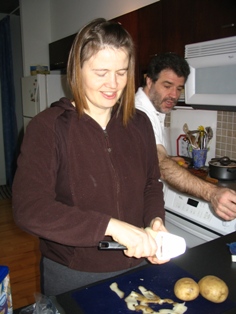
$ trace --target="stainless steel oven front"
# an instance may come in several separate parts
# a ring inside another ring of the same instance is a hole
[[[166,213],[166,226],[169,232],[176,234],[185,238],[188,247],[196,246],[221,236],[236,231],[236,218],[232,221],[225,221],[216,216],[209,203],[199,199],[180,192],[166,185],[165,184],[164,193],[164,197]]]

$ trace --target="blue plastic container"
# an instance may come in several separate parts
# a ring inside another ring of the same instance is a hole
[[[10,281],[9,270],[7,266],[0,266],[0,313],[8,314],[12,314],[13,313],[12,298],[10,285]]]

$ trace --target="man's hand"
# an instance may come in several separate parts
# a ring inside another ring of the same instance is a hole
[[[202,199],[208,202],[210,202],[216,214],[221,218],[225,220],[232,220],[236,218],[236,192],[227,188],[219,187],[209,182],[203,180],[195,176],[185,169],[176,164],[173,158],[169,157],[165,149],[162,145],[157,145],[157,149],[161,174],[161,178],[168,183],[168,184],[181,192],[189,194]]]
[[[225,188],[217,187],[217,188],[213,190],[210,201],[211,201],[212,206],[216,214],[223,219],[228,221],[236,218],[236,192],[232,190]]]

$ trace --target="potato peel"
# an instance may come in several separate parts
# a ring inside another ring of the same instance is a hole
[[[118,295],[121,299],[124,298],[124,294],[125,296],[124,292],[119,289],[117,283],[115,282],[110,285],[110,289]]]
[[[187,308],[184,303],[178,303],[173,301],[173,300],[166,298],[167,299],[162,299],[157,295],[151,291],[142,286],[138,287],[142,294],[132,291],[131,292],[124,300],[127,304],[127,308],[132,311],[138,311],[136,312],[142,311],[143,314],[182,314],[186,312]],[[166,303],[173,304],[173,309],[162,309],[157,312],[152,309],[149,305],[152,304],[158,304],[163,305],[161,304]],[[110,285],[111,290],[115,292],[119,297],[125,293],[119,289],[117,284],[116,282]],[[116,292],[119,291],[119,293]]]

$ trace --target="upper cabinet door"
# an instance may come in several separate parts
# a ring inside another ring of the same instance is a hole
[[[137,44],[138,38],[138,10],[116,17],[111,20],[122,24],[123,27],[129,32],[133,39],[135,44]]]
[[[236,0],[196,0],[193,1],[195,14],[194,17],[194,33],[193,42],[198,42],[216,39],[227,37],[236,36]]]
[[[140,69],[144,69],[147,65],[152,56],[161,52],[162,50],[162,21],[161,6],[161,2],[157,2],[142,8],[138,10],[138,19],[139,23],[138,34],[139,38],[138,55],[139,56],[138,60]]]
[[[156,3],[143,7],[137,10],[115,18],[111,20],[121,23],[131,35],[134,41],[136,50],[136,73],[135,77],[136,89],[141,85],[144,73],[145,73],[147,65],[151,57],[157,53],[161,52],[162,46],[162,39],[161,16],[161,2],[156,2]]]
[[[136,60],[139,58],[138,57],[138,51],[137,47],[139,46],[138,39],[138,10],[136,10],[113,19],[111,20],[117,22],[122,24],[122,25],[129,33],[131,35],[135,45],[135,54]],[[135,79],[135,83],[136,87],[138,86],[139,82],[138,72],[139,72],[137,61],[136,62],[135,65],[135,74],[136,72]]]
[[[193,31],[194,27],[193,18],[193,0],[161,0],[162,8],[162,25],[163,47],[163,52],[174,52],[184,57],[184,53],[185,45],[192,43],[193,37]]]

